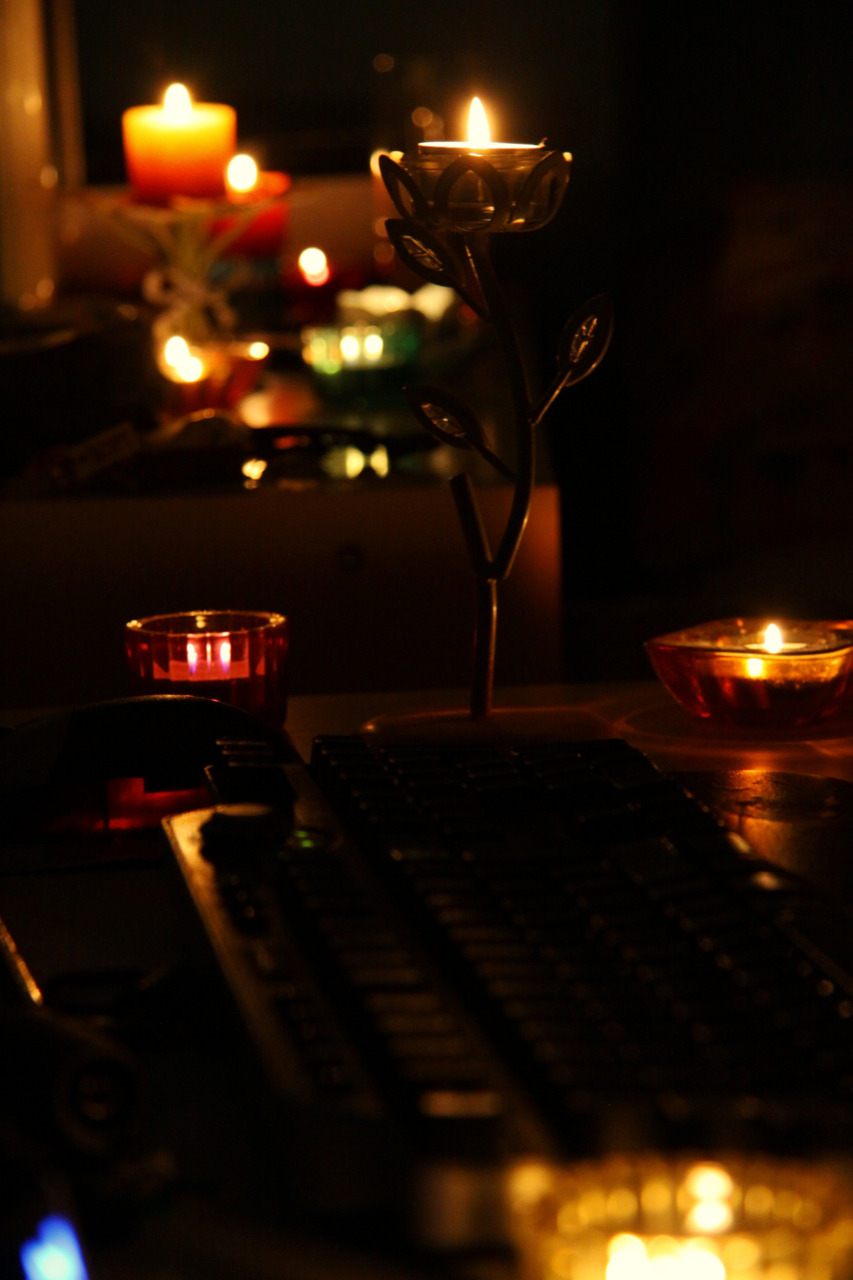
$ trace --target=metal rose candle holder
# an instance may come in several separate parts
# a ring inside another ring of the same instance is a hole
[[[387,234],[401,261],[425,280],[451,287],[495,332],[504,361],[513,411],[514,456],[510,461],[497,455],[474,411],[448,392],[428,385],[408,386],[405,393],[413,412],[425,429],[445,444],[476,452],[514,487],[513,500],[497,548],[490,547],[469,475],[461,472],[449,482],[476,580],[476,613],[470,715],[475,721],[490,716],[493,696],[498,584],[510,574],[527,524],[535,480],[535,431],[560,392],[591,374],[604,356],[612,333],[612,307],[606,295],[596,296],[569,317],[558,344],[555,375],[540,394],[534,394],[513,321],[491,260],[489,236],[495,233],[534,230],[546,225],[558,211],[568,182],[571,156],[539,147],[490,146],[481,154],[422,144],[416,156],[396,161],[386,154],[379,159],[382,178],[400,217],[386,221]]]

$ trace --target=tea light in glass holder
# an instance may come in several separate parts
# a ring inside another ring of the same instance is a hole
[[[838,711],[853,680],[853,634],[848,623],[790,620],[777,623],[748,618],[735,618],[711,622],[647,641],[646,652],[661,683],[684,709],[710,722],[735,727],[774,732],[796,729],[831,718]]]
[[[133,694],[181,694],[226,701],[254,715],[275,729],[282,728],[286,717],[286,669],[288,649],[288,627],[286,618],[278,613],[239,611],[220,612],[203,610],[149,617],[126,623],[126,655]]]
[[[642,1154],[610,1156],[574,1166],[524,1165],[512,1171],[509,1182],[510,1214],[523,1280],[771,1280],[845,1280],[853,1254],[853,1190],[848,1180],[829,1166],[759,1156],[712,1159]]]

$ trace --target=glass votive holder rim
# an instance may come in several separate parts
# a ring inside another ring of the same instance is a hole
[[[657,636],[645,642],[646,651],[656,650],[664,646],[708,655],[739,656],[749,654],[780,661],[842,652],[853,647],[853,621],[829,620],[781,619],[780,625],[785,642],[798,641],[795,650],[775,652],[764,646],[757,638],[774,619],[753,617],[732,617],[698,624]],[[810,634],[824,638],[824,643],[811,639]]]
[[[138,634],[185,636],[190,639],[193,635],[212,635],[260,632],[287,625],[287,619],[285,615],[275,611],[247,610],[187,610],[180,612],[159,614],[131,620],[126,623],[126,629]],[[205,619],[205,625],[199,627],[196,621],[200,618]],[[195,619],[196,624],[194,632],[190,626]],[[211,619],[218,620],[215,624],[208,625]]]
[[[645,643],[645,651],[661,684],[685,710],[712,725],[773,734],[785,733],[823,722],[849,710],[853,691],[853,622],[780,619],[778,634],[770,640],[767,620],[737,617],[710,622],[657,637]]]

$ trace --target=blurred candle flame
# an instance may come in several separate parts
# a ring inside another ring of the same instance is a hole
[[[326,255],[319,247],[308,247],[301,252],[298,259],[298,266],[307,284],[319,286],[326,284],[330,277],[330,272]]]
[[[179,335],[174,335],[167,340],[163,349],[163,358],[165,362],[175,373],[178,380],[188,383],[197,382],[202,378],[205,372],[204,365],[201,359],[192,353],[185,339]]]
[[[190,95],[186,87],[179,83],[174,83],[168,87],[165,93],[163,110],[165,118],[169,123],[177,125],[187,123],[192,117],[193,110]]]
[[[253,158],[247,154],[240,153],[232,157],[228,164],[226,171],[226,180],[229,188],[238,193],[247,193],[254,189],[258,181],[258,167]]]

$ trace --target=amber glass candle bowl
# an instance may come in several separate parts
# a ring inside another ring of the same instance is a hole
[[[853,623],[785,620],[775,623],[753,618],[733,618],[703,624],[647,641],[645,648],[658,678],[680,705],[693,714],[715,724],[773,732],[793,730],[829,719],[840,710],[853,683]]]
[[[132,689],[134,694],[185,694],[226,701],[254,715],[275,729],[283,726],[286,716],[286,671],[288,647],[287,619],[280,613],[202,610],[135,619],[126,624],[126,651]]]

